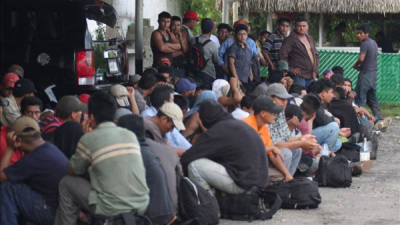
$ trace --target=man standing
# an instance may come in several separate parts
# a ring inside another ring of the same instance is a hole
[[[197,13],[195,11],[189,10],[184,14],[184,15],[182,27],[187,33],[188,41],[191,41],[194,37],[192,31],[196,25],[200,20]]]
[[[316,48],[315,43],[311,36],[307,34],[309,27],[308,23],[305,18],[297,17],[295,24],[295,31],[288,36],[283,42],[280,52],[280,59],[288,62],[289,70],[293,72],[296,76],[293,82],[306,87],[311,83],[311,81],[317,78],[318,69],[319,63],[319,56]]]
[[[271,34],[263,45],[262,50],[263,55],[269,67],[269,72],[278,70],[278,63],[280,59],[280,50],[282,46],[283,40],[287,37],[290,27],[290,19],[285,17],[282,17],[278,19],[278,28],[275,32]]]
[[[378,99],[376,95],[377,73],[378,69],[377,65],[378,51],[378,47],[375,41],[369,37],[370,30],[370,26],[367,24],[360,24],[357,28],[357,37],[361,42],[360,50],[360,54],[358,59],[354,65],[353,68],[360,71],[357,82],[356,89],[356,96],[355,101],[358,106],[363,106],[367,103],[371,109],[377,121],[383,120],[383,116],[381,112],[379,103]]]

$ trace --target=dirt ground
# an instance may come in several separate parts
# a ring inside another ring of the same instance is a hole
[[[222,220],[220,224],[225,225],[232,225],[236,224],[241,225],[249,224],[256,225],[272,225],[283,224],[306,225],[323,224],[369,225],[377,224],[382,225],[400,225],[400,124],[400,120],[394,119],[391,127],[380,137],[379,141],[378,156],[372,169],[360,177],[353,177],[353,182],[350,188],[320,188],[320,193],[322,197],[322,202],[317,210],[279,210],[271,220],[261,221],[253,221],[253,223]]]

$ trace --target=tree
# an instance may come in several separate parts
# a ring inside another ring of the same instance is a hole
[[[187,10],[191,10],[196,11],[200,19],[207,18],[209,18],[213,20],[216,24],[221,23],[222,19],[222,15],[221,11],[217,8],[215,0],[182,0],[183,11],[186,12]],[[201,33],[200,23],[194,28],[194,33],[199,34]]]

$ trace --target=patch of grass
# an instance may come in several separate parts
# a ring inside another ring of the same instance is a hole
[[[381,106],[381,110],[384,116],[385,117],[391,116],[390,117],[400,116],[400,104],[393,104],[387,103],[383,103],[379,106]]]

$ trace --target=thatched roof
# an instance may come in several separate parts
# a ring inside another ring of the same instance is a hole
[[[251,11],[257,11],[261,10],[269,12],[294,12],[307,13],[305,12],[314,13],[329,13],[352,14],[364,13],[373,14],[383,14],[400,13],[400,0],[239,0],[241,7],[247,8]],[[217,0],[217,4],[221,1]]]

